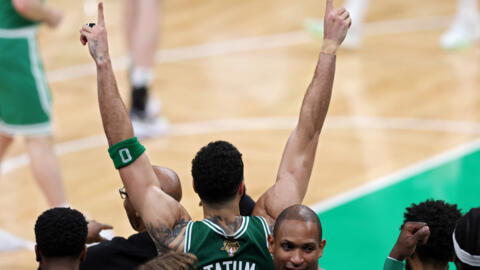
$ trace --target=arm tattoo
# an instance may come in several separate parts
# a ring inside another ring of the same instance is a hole
[[[102,55],[98,56],[97,54],[98,40],[93,40],[93,42],[92,51],[95,59],[98,60],[99,63],[103,63],[104,61],[104,57]]]
[[[154,225],[150,223],[146,224],[146,228],[154,242],[157,248],[157,251],[159,254],[164,252],[169,249],[177,250],[183,242],[185,236],[184,229],[187,225],[187,221],[183,218],[174,224],[172,228],[170,228],[163,224]]]
[[[265,217],[265,219],[267,222],[268,228],[269,226],[270,234],[273,234],[273,231],[275,226],[276,220],[270,217]]]
[[[98,40],[93,40],[93,44],[92,49],[95,60],[97,58],[97,54]]]

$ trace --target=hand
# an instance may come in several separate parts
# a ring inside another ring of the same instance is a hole
[[[51,9],[48,17],[45,22],[48,26],[48,27],[53,28],[57,27],[63,19],[63,14],[61,11],[53,9]]]
[[[83,25],[80,31],[81,35],[80,40],[83,45],[86,45],[88,42],[89,51],[91,55],[95,61],[98,66],[110,60],[109,56],[108,47],[108,42],[107,35],[104,18],[103,9],[103,4],[101,1],[98,5],[98,20],[95,26],[91,27],[87,25]]]
[[[333,0],[326,0],[326,7],[324,19],[324,44],[328,46],[328,53],[335,53],[336,49],[338,48],[345,38],[348,30],[352,23],[349,12],[343,7],[335,11],[333,4]]]
[[[426,223],[420,222],[406,222],[404,225],[395,245],[390,253],[390,257],[400,261],[402,261],[406,258],[411,256],[415,251],[417,244],[426,244],[430,235],[429,228]]]
[[[89,222],[88,220],[88,232],[86,242],[87,244],[105,241],[106,239],[101,236],[100,233],[102,230],[113,229],[112,225],[102,224],[94,220],[90,220]]]

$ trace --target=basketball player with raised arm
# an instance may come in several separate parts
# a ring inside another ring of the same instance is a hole
[[[128,112],[119,94],[110,59],[102,3],[98,7],[98,24],[92,27],[85,25],[81,28],[81,42],[88,45],[90,53],[96,63],[99,105],[104,129],[110,147],[109,153],[120,175],[134,207],[140,214],[159,252],[169,249],[181,250],[195,254],[198,259],[197,269],[250,269],[273,269],[272,258],[268,251],[267,236],[271,227],[282,210],[289,206],[301,203],[305,195],[312,169],[319,136],[326,116],[331,97],[336,61],[336,51],[344,39],[351,23],[348,12],[344,8],[334,9],[333,0],[327,0],[325,19],[325,35],[314,77],[306,92],[301,109],[298,123],[289,138],[285,147],[275,183],[259,199],[250,217],[240,216],[239,201],[244,191],[242,156],[232,144],[222,141],[212,142],[200,150],[192,162],[192,172],[194,188],[203,203],[204,220],[195,223],[182,205],[162,191],[144,148],[133,135],[132,127]]]

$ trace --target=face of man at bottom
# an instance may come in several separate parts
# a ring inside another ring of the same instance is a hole
[[[319,239],[319,233],[316,224],[312,222],[307,222],[296,220],[284,220],[278,229],[275,238],[271,234],[269,237],[269,248],[274,260],[274,265],[276,270],[317,270],[318,266],[318,259],[322,256],[326,241]]]

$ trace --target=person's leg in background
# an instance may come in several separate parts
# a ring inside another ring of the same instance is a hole
[[[367,13],[369,5],[369,0],[347,0],[343,6],[350,12],[350,18],[352,18],[352,24],[346,37],[342,45],[343,48],[352,49],[358,48],[361,44],[363,39],[363,27],[366,13]]]
[[[151,86],[153,79],[155,59],[155,54],[160,30],[158,26],[160,16],[159,12],[160,4],[160,0],[127,0],[126,7],[126,30],[127,44],[131,59],[131,64],[129,72],[131,87],[131,104],[130,113],[134,130],[136,136],[143,137],[147,137],[163,135],[166,130],[166,120],[157,116],[160,110],[160,103],[154,100],[152,96]]]
[[[32,172],[39,186],[45,195],[50,207],[63,207],[68,206],[61,174],[60,173],[60,169],[54,150],[54,145],[52,135],[36,137],[25,137]]]
[[[455,16],[447,31],[443,33],[440,42],[441,47],[445,49],[457,49],[467,47],[480,40],[480,18],[477,0],[457,0],[457,8]]]

